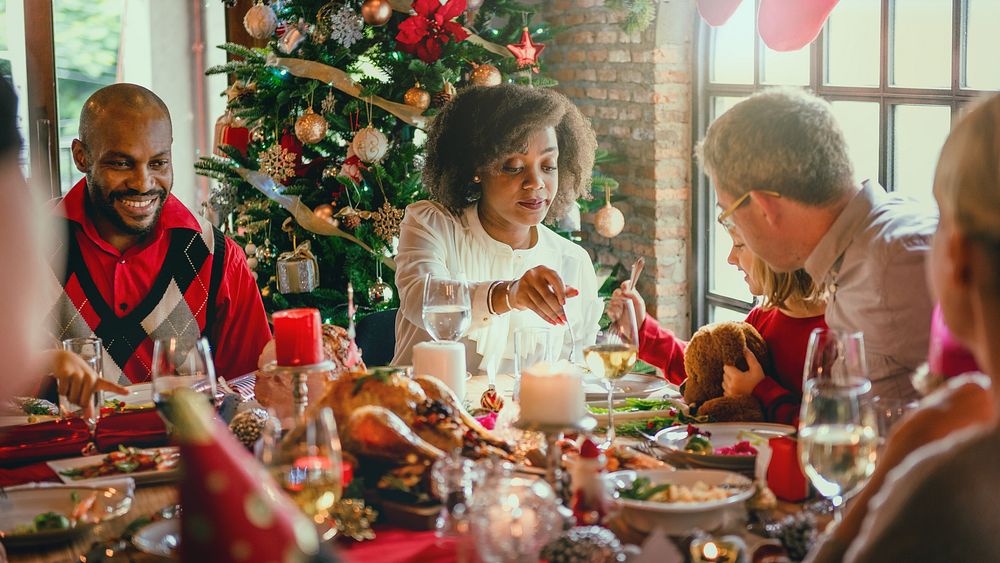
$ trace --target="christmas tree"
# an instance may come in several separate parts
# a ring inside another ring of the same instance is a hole
[[[350,281],[361,296],[362,312],[398,306],[392,281],[394,245],[405,206],[426,197],[421,181],[423,132],[437,111],[467,84],[494,85],[505,79],[547,88],[556,84],[542,73],[540,55],[551,32],[545,24],[535,22],[533,7],[510,0],[277,0],[256,3],[246,14],[243,22],[252,37],[269,40],[266,48],[254,49],[230,43],[220,47],[240,59],[207,70],[208,74],[228,73],[235,79],[228,90],[228,110],[216,126],[216,154],[199,160],[197,171],[218,181],[209,202],[227,233],[245,247],[268,311],[303,306],[319,308],[326,321],[342,324],[346,321],[346,288]],[[604,204],[604,191],[618,187],[612,179],[595,174],[594,191],[600,195],[590,206]]]

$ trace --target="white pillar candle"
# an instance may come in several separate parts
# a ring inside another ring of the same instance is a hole
[[[585,416],[583,380],[580,368],[564,360],[553,364],[539,363],[522,371],[520,383],[520,421],[545,425],[572,425],[577,423]]]
[[[456,395],[460,401],[464,401],[465,397],[466,365],[465,345],[455,341],[447,341],[435,342],[431,341],[416,344],[413,348],[412,357],[414,375],[429,375],[437,378],[450,388]]]

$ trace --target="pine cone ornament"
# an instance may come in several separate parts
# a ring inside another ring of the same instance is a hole
[[[779,540],[787,552],[788,556],[794,561],[801,561],[806,556],[818,537],[815,515],[807,510],[787,516],[778,523],[769,525],[767,530],[769,535]]]
[[[444,88],[433,95],[431,105],[435,108],[440,108],[446,105],[453,98],[456,93],[455,86],[449,82],[445,82]]]
[[[341,219],[341,225],[348,229],[354,229],[359,226],[361,222],[361,218],[359,214],[356,213],[352,214],[344,215]]]
[[[260,438],[263,427],[268,418],[268,412],[261,408],[253,408],[242,412],[233,417],[229,427],[238,440],[246,447],[252,450],[256,441]]]
[[[543,548],[540,554],[540,558],[551,563],[606,563],[623,562],[627,557],[620,541],[611,530],[598,526],[588,526],[586,527],[574,527],[564,532],[555,540],[551,542]]]

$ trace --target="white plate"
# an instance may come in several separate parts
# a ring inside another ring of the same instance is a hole
[[[631,373],[615,381],[615,389],[613,397],[617,400],[627,398],[646,397],[652,393],[662,390],[669,384],[660,376]],[[587,401],[607,399],[607,391],[602,379],[589,373],[584,376],[584,387]]]
[[[666,450],[664,461],[682,465],[738,471],[753,471],[756,460],[756,455],[722,455],[693,453],[684,450],[684,445],[688,442],[687,425],[664,428],[654,437]],[[705,423],[695,425],[699,430],[711,432],[709,439],[713,448],[730,447],[743,440],[750,439],[741,434],[749,432],[766,439],[795,433],[795,428],[787,425],[768,423]]]
[[[35,420],[29,420],[29,415],[5,415],[0,417],[0,428],[45,422],[59,419],[59,416],[39,415],[33,415]]]
[[[697,529],[708,532],[728,526],[745,517],[746,513],[744,503],[754,492],[752,480],[742,475],[727,471],[699,469],[687,470],[659,469],[619,471],[604,476],[605,484],[614,497],[617,489],[630,486],[637,477],[646,477],[654,484],[669,483],[679,485],[692,486],[699,481],[711,486],[725,486],[734,488],[736,492],[725,499],[693,503],[669,503],[616,498],[615,502],[622,507],[622,517],[628,525],[642,532],[647,532],[660,526],[669,535],[683,535]]]
[[[173,518],[153,522],[141,528],[133,535],[132,542],[139,550],[149,554],[170,558],[175,556],[181,538],[181,528],[179,519]]]
[[[4,544],[9,547],[25,547],[43,545],[72,540],[100,523],[123,515],[130,509],[133,498],[132,488],[77,486],[52,486],[30,489],[7,490],[8,499],[0,502],[3,508],[0,512],[0,535]],[[69,516],[75,505],[73,494],[79,499],[84,499],[95,492],[98,493],[94,505],[89,512],[94,518],[94,522],[78,523],[70,528],[55,530],[46,530],[24,534],[13,534],[14,527],[32,523],[35,517],[46,512],[54,512]]]
[[[76,479],[62,474],[63,471],[99,464],[105,458],[106,454],[92,456],[57,460],[46,462],[49,467],[54,471],[64,483],[76,485],[100,483],[109,480],[120,479],[124,477],[132,477],[137,484],[148,484],[172,481],[180,477],[179,467],[163,470],[153,470],[128,473],[116,473],[90,479]],[[178,452],[178,447],[165,447],[161,448],[147,448],[151,450],[169,451]]]
[[[666,417],[670,416],[670,411],[675,410],[688,414],[688,408],[680,399],[668,399],[673,401],[676,406],[652,410],[641,410],[621,412],[615,412],[614,417],[616,425],[630,421],[651,419],[657,417]],[[608,414],[593,412],[590,407],[606,409],[608,404],[606,400],[587,401],[588,414],[597,420],[599,426],[606,426],[608,422]],[[622,407],[627,405],[624,399],[614,400],[613,406],[618,407]],[[659,400],[669,400],[665,398]]]

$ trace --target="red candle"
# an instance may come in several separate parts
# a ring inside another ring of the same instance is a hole
[[[302,308],[275,312],[272,316],[274,330],[277,365],[282,366],[299,366],[317,364],[322,361],[322,332],[320,315],[318,310],[313,308]]]

